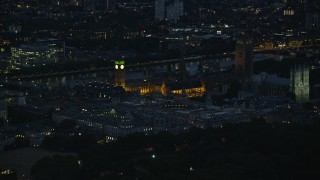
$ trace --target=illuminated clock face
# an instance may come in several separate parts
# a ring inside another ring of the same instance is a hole
[[[119,68],[118,65],[115,65],[115,69],[118,69]]]
[[[124,69],[124,65],[122,65],[121,64],[120,69]]]

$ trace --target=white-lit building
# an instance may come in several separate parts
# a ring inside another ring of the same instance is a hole
[[[64,52],[65,46],[63,41],[55,40],[46,40],[44,41],[40,41],[34,44],[23,45],[16,47],[12,47],[11,49],[11,53],[10,68],[13,69],[20,69],[24,67],[32,67],[45,65],[48,63],[55,63],[64,58]]]
[[[288,8],[289,9],[285,9],[283,12],[283,15],[286,16],[293,16],[295,13],[294,9]]]
[[[309,77],[310,71],[309,67],[305,66],[299,66],[291,69],[290,78],[290,92],[294,93],[297,102],[304,102],[309,101],[310,95],[310,84]]]

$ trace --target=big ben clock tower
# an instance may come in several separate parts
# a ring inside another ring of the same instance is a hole
[[[125,61],[115,61],[115,86],[123,86],[121,87],[125,88]]]

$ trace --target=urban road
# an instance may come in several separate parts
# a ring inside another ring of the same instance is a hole
[[[33,75],[29,75],[15,76],[8,79],[12,80],[19,80],[32,79],[36,79],[48,77],[52,77],[70,75],[83,74],[99,72],[108,71],[113,70],[113,66],[111,67],[105,67],[81,70],[69,71],[60,72],[43,74]],[[131,70],[129,69],[148,67],[152,66],[170,64],[179,62],[179,58],[175,58],[177,59],[173,59],[154,61],[137,64],[128,64],[126,65],[126,69]],[[205,61],[215,59],[227,58],[231,58],[235,56],[234,53],[230,53],[226,54],[227,53],[213,56],[194,56],[186,57],[184,58],[185,62]],[[255,50],[254,53],[257,54],[263,54],[280,53],[289,52],[287,51],[294,52],[298,52],[298,50],[296,49],[277,49],[273,50]]]

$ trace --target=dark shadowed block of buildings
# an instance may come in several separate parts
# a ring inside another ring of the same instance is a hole
[[[242,34],[240,38],[238,40],[236,44],[236,56],[235,69],[236,73],[240,74],[243,78],[248,79],[252,75],[253,67],[253,47],[252,40],[248,37],[243,34]]]

